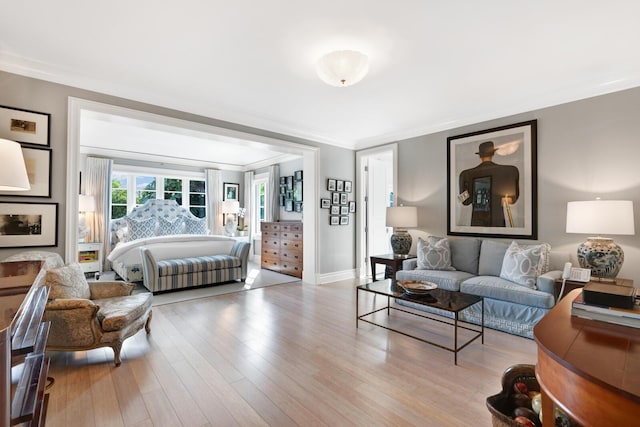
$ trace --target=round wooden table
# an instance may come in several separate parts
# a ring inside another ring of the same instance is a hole
[[[571,302],[582,290],[577,289],[572,291],[555,306],[534,328],[534,337],[538,346],[538,361],[536,367],[536,374],[542,393],[543,422],[545,426],[554,426],[554,403],[575,421],[585,426],[623,426],[640,424],[640,329],[579,318],[571,315]]]

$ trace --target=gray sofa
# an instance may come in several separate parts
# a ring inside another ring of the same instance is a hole
[[[397,272],[396,280],[426,280],[437,284],[440,288],[484,297],[485,314],[484,318],[485,326],[517,335],[532,338],[533,326],[555,305],[554,286],[555,280],[561,277],[561,271],[565,261],[569,261],[569,254],[550,251],[546,252],[545,266],[540,266],[540,272],[526,286],[500,277],[506,252],[511,243],[471,238],[447,238],[450,251],[450,269],[418,269],[418,258],[404,261],[402,270]],[[461,320],[476,324],[481,323],[481,305],[477,304],[460,313]],[[399,301],[399,303],[450,317],[450,313],[444,312],[408,302]],[[436,240],[441,238],[429,237]]]

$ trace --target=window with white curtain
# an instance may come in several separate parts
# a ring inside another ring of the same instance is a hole
[[[259,233],[261,229],[260,223],[265,220],[268,209],[269,192],[268,179],[268,174],[255,175],[253,182],[254,190],[253,192],[254,196],[254,203],[252,217],[252,227],[255,232]]]
[[[196,216],[202,218],[206,216],[206,189],[204,172],[197,172],[162,170],[157,170],[150,168],[118,165],[114,165],[112,173],[111,220],[123,217],[135,207],[142,205],[148,200],[153,199],[175,200],[178,204],[186,208]]]

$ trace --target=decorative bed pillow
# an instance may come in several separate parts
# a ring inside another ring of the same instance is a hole
[[[153,237],[155,234],[156,222],[156,218],[151,218],[138,220],[127,218],[128,233],[129,235],[128,241],[138,240],[139,239]]]
[[[204,235],[208,234],[208,230],[206,218],[198,219],[188,218],[184,218],[185,226],[185,234],[191,234]]]
[[[451,255],[448,238],[444,238],[440,239],[436,237],[431,236],[426,240],[420,238],[418,239],[417,250],[417,269],[434,270],[455,270],[451,265]]]
[[[46,285],[50,287],[49,299],[55,299],[62,298],[64,299],[75,298],[90,299],[90,290],[83,271],[78,263],[71,264],[46,270]]]
[[[540,260],[542,252],[546,249],[545,244],[537,245],[532,245],[520,246],[517,242],[513,241],[505,253],[501,270],[500,277],[515,283],[534,289],[536,288],[536,280],[540,270]]]
[[[183,221],[182,217],[177,217],[172,219],[168,219],[163,217],[159,217],[158,222],[157,235],[160,236],[182,234],[183,226]]]

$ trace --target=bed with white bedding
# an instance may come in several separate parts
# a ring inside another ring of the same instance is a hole
[[[111,221],[111,243],[112,249],[107,258],[111,263],[112,269],[126,281],[135,282],[143,280],[143,274],[141,248],[151,248],[157,260],[172,259],[223,254],[228,254],[236,241],[232,238],[219,235],[209,235],[206,218],[198,218],[186,209],[180,206],[173,200],[149,200],[145,204],[135,208],[125,217]]]
[[[152,250],[157,260],[161,260],[194,257],[209,255],[227,254],[235,244],[235,240],[226,236],[212,235],[182,235],[157,236],[126,242],[118,243],[108,257],[113,270],[126,281],[130,282],[143,281],[143,275],[141,248],[148,248]]]

